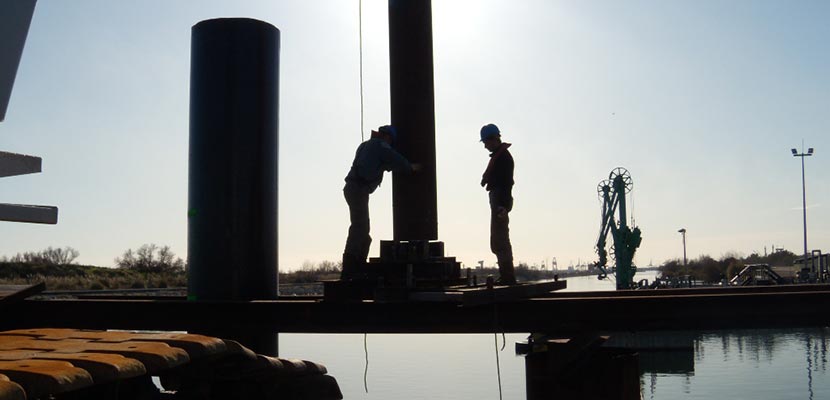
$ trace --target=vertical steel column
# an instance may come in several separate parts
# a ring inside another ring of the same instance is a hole
[[[434,240],[438,239],[437,226],[437,206],[433,62],[431,0],[389,0],[390,85],[391,89],[391,122],[398,130],[397,150],[409,160],[423,165],[423,169],[415,174],[395,173],[393,177],[393,235],[395,241],[424,240]]]
[[[804,267],[808,266],[807,265],[808,255],[807,228],[806,205],[806,189],[805,166],[805,155],[803,154],[801,155],[802,177],[802,186],[803,214],[803,226],[804,248]],[[811,263],[810,270],[811,272],[815,272],[814,263]]]
[[[280,31],[270,24],[252,19],[229,18],[201,21],[193,27],[191,63],[188,228],[188,298],[196,300],[234,300],[275,299],[277,294],[278,71]]]

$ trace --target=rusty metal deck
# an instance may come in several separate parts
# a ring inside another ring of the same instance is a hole
[[[238,371],[256,371],[257,376],[267,375],[294,378],[303,375],[324,376],[327,370],[322,365],[307,361],[281,359],[257,355],[235,342],[207,336],[177,333],[137,333],[117,331],[95,331],[53,328],[49,329],[19,329],[0,332],[0,400],[38,398],[82,390],[149,375],[166,377],[167,381],[181,381],[183,376],[193,379],[206,379],[202,369],[215,369],[222,366],[227,367],[227,359],[233,359]],[[190,372],[183,367],[195,368],[198,372]]]

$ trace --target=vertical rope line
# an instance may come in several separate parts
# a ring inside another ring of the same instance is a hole
[[[364,377],[363,375],[364,381],[364,387],[365,393],[368,393],[368,383],[367,379],[368,373],[368,367],[369,361],[368,354],[367,337],[367,333],[364,333],[364,348],[365,360]]]
[[[502,388],[500,372],[500,368],[498,344],[498,335],[495,331],[494,334],[494,340],[496,360],[497,372],[497,376],[499,392],[499,399],[502,400]]]
[[[364,89],[363,66],[363,48],[362,25],[362,0],[359,0],[359,70],[360,92],[360,126],[361,142],[365,141],[364,140]]]
[[[499,352],[498,339],[498,321],[497,304],[493,304],[493,320],[494,342],[497,371],[497,377],[499,392],[499,399],[502,400],[503,397],[500,370]]]

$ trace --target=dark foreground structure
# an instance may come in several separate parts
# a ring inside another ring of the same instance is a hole
[[[114,300],[23,300],[0,308],[0,329],[46,326],[97,329],[137,329],[197,331],[215,326],[218,322],[245,330],[304,333],[451,333],[542,332],[563,335],[594,331],[631,331],[733,329],[830,326],[830,284],[758,287],[706,288],[560,293],[509,302],[466,306],[454,301],[384,302],[371,301],[341,302],[324,301],[320,298],[287,298],[278,300],[260,301]]]
[[[628,400],[640,395],[637,368],[639,357],[630,349],[608,350],[601,346],[608,336],[620,332],[805,327],[822,327],[830,325],[830,285],[781,285],[762,287],[706,288],[563,293],[555,292],[522,300],[471,305],[452,299],[433,301],[328,301],[321,298],[285,298],[261,301],[187,301],[183,299],[159,300],[21,300],[11,303],[0,303],[0,329],[21,329],[44,326],[65,328],[194,331],[210,329],[219,321],[243,331],[272,335],[277,332],[320,333],[478,333],[509,332],[535,333],[544,349],[526,355],[528,399],[546,399],[555,396]],[[605,371],[604,386],[592,385],[596,375],[583,373],[583,380],[575,380],[573,372],[579,365],[592,371]]]

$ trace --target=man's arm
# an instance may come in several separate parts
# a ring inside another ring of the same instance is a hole
[[[410,172],[416,170],[408,160],[388,145],[384,144],[381,148],[381,159],[384,169],[388,171],[405,172]]]

